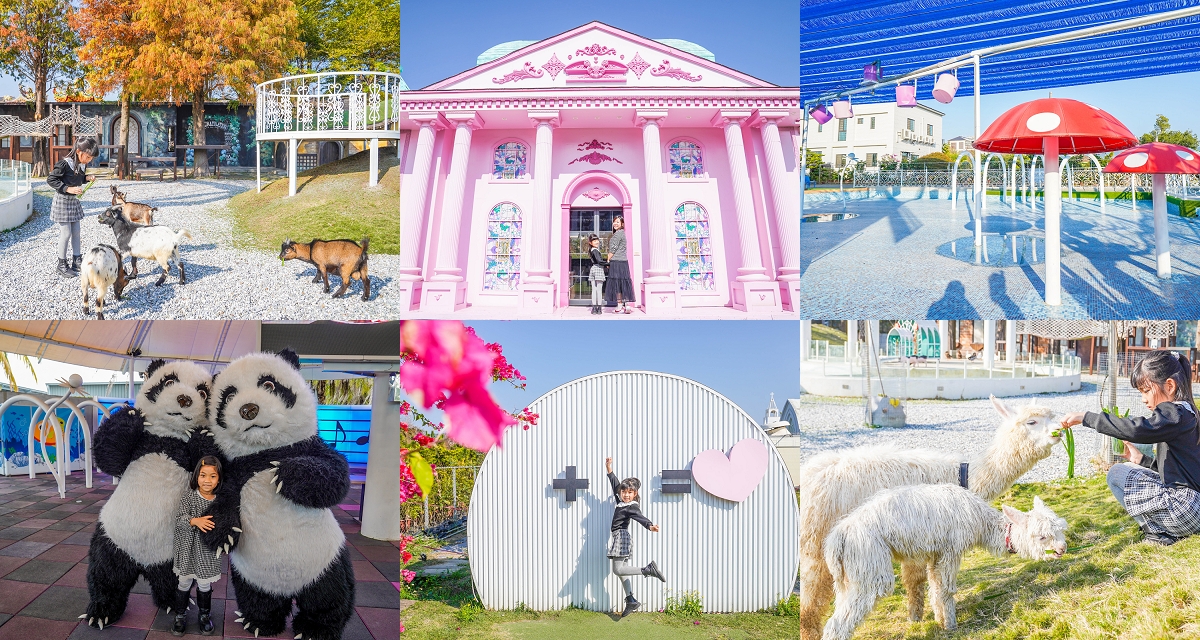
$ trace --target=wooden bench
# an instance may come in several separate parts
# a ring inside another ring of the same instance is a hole
[[[132,173],[136,179],[140,180],[143,175],[152,176],[157,174],[160,181],[165,180],[165,171],[167,167],[149,167],[150,162],[171,163],[173,181],[178,180],[177,169],[177,160],[176,156],[151,157],[145,156],[133,156],[129,158],[130,165],[143,165],[142,167],[133,169]]]

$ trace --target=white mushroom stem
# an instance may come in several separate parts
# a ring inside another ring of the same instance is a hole
[[[1044,151],[1045,192],[1045,223],[1046,245],[1045,253],[1046,263],[1045,298],[1047,305],[1058,306],[1062,304],[1061,293],[1061,178],[1059,164],[1059,141],[1057,137],[1049,136],[1043,138]]]
[[[1153,176],[1153,220],[1157,269],[1158,278],[1171,278],[1171,266],[1166,191],[1166,174],[1156,173]]]

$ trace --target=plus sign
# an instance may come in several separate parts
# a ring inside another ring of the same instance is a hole
[[[553,489],[565,489],[565,501],[572,502],[576,501],[577,496],[576,491],[580,489],[587,489],[589,485],[589,480],[576,477],[576,466],[566,466],[565,479],[554,479],[552,485]]]

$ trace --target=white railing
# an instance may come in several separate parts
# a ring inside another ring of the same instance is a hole
[[[962,359],[914,358],[881,355],[869,364],[872,377],[916,379],[920,378],[946,379],[961,378],[990,378],[995,379],[1014,378],[1057,377],[1081,374],[1081,358],[1073,355],[1020,355],[1011,364],[1004,361],[1005,353],[997,352],[992,368],[985,367],[981,355],[975,360]],[[809,352],[809,367],[817,367],[821,376],[860,378],[866,375],[866,351],[861,349],[855,362],[847,359],[844,345],[830,345],[824,341],[811,341]]]
[[[269,133],[320,131],[399,131],[399,95],[402,85],[399,74],[376,72],[323,72],[281,78],[259,84],[257,88],[257,130],[260,134]]]
[[[5,200],[14,196],[23,195],[31,190],[31,165],[24,161],[4,159],[0,159],[0,200]]]

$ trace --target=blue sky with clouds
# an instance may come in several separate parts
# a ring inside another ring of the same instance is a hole
[[[475,66],[477,55],[497,44],[515,40],[541,40],[596,20],[652,39],[673,38],[694,42],[713,52],[717,62],[780,86],[798,86],[799,67],[799,3],[792,0],[765,0],[742,4],[716,0],[695,0],[687,3],[616,0],[605,2],[571,2],[531,0],[517,4],[467,2],[460,0],[406,0],[401,2],[401,63],[406,83],[415,90]]]

